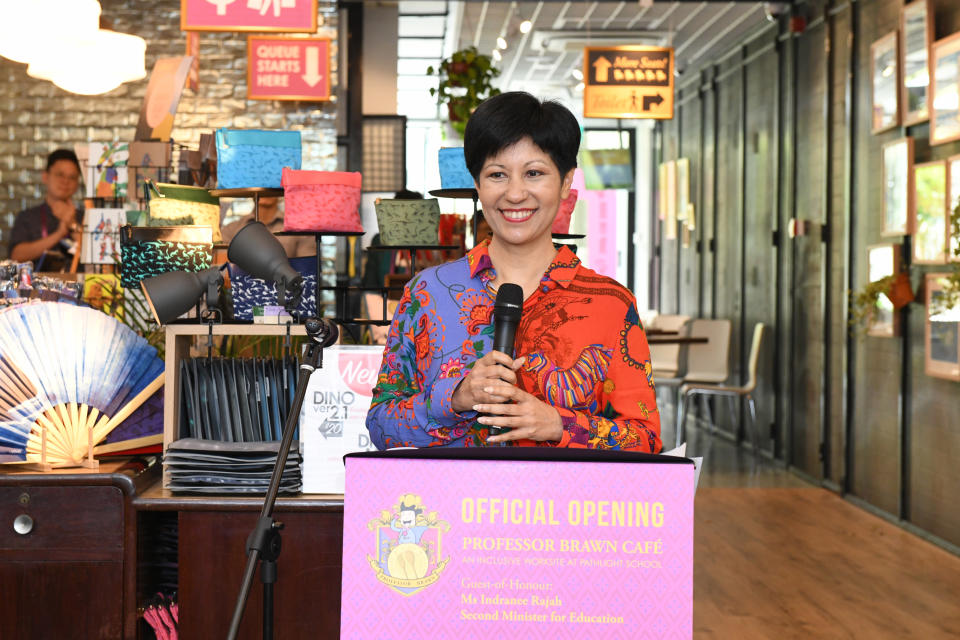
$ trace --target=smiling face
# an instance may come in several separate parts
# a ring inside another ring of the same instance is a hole
[[[493,230],[494,243],[503,243],[517,247],[533,247],[543,243],[551,244],[551,227],[561,202],[568,196],[574,173],[572,169],[563,176],[549,155],[527,137],[491,156],[484,162],[477,181],[478,193],[485,219]]]
[[[411,528],[415,525],[416,519],[416,515],[415,511],[411,510],[401,510],[400,515],[399,521],[401,527],[407,529]]]

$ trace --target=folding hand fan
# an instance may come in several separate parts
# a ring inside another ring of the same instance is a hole
[[[97,310],[62,303],[42,302],[0,310],[0,462],[40,462],[44,430],[46,443],[46,462],[54,466],[80,465],[87,453],[89,442],[98,443],[163,385],[164,364],[153,347],[128,327]]]

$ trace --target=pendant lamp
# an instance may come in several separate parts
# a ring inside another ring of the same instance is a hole
[[[93,33],[98,29],[101,9],[98,0],[0,0],[0,55],[17,62],[29,63],[37,56],[66,39],[75,38],[78,34]]]
[[[62,39],[31,60],[27,70],[29,76],[50,81],[62,89],[76,94],[91,95],[106,93],[126,82],[142,79],[146,76],[145,65],[145,40],[137,36],[101,29]]]

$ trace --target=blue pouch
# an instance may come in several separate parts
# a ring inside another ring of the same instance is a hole
[[[270,188],[281,188],[282,169],[286,167],[299,170],[301,166],[301,137],[298,131],[235,130],[220,128],[216,132],[218,188],[230,189],[259,187]]]
[[[475,185],[473,178],[466,166],[463,147],[444,147],[439,149],[438,160],[442,189],[474,189]]]
[[[253,320],[253,306],[273,305],[277,304],[277,295],[274,283],[254,277],[233,264],[228,264],[235,318],[239,320]],[[303,297],[296,311],[302,316],[317,316],[316,294],[317,272],[317,261],[315,255],[289,259],[290,265],[304,277]]]

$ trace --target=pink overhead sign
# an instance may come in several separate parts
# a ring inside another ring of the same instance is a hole
[[[317,0],[181,0],[181,29],[187,31],[224,31],[317,32]]]
[[[688,638],[692,637],[694,468],[693,464],[358,458],[346,458],[341,638],[547,638],[551,640],[594,638]]]
[[[330,99],[330,39],[311,38],[291,38],[248,36],[248,49],[247,97],[251,99],[325,101]]]

